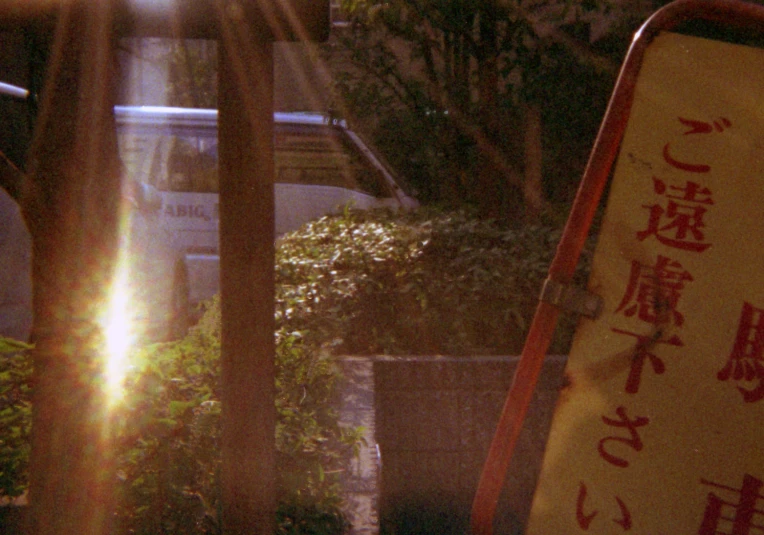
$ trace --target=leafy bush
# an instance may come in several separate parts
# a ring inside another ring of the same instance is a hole
[[[123,492],[119,517],[127,533],[217,533],[219,529],[217,477],[219,473],[220,410],[218,377],[220,373],[220,308],[216,298],[197,327],[181,342],[146,347],[138,360],[145,364],[127,387],[133,400],[123,428],[139,430],[132,434],[123,433],[121,449],[124,453],[119,473]],[[327,354],[307,350],[299,333],[280,329],[276,334],[276,443],[280,498],[278,534],[342,534],[349,528],[340,510],[341,502],[339,476],[360,440],[361,430],[340,427],[333,405],[336,381],[340,378],[339,369]]]
[[[20,342],[0,337],[0,499],[4,496],[13,498],[21,495],[28,485],[28,477],[27,466],[30,450],[31,412],[30,387],[32,371],[31,361],[27,352],[29,346]]]
[[[118,532],[136,534],[181,533],[185,535],[219,533],[219,502],[217,482],[220,465],[220,405],[219,401],[220,331],[219,307],[215,300],[197,327],[181,342],[144,347],[133,359],[137,364],[124,386],[129,394],[123,410],[118,413],[118,509],[116,513]],[[277,516],[277,535],[340,535],[349,528],[341,509],[339,476],[360,442],[362,429],[341,428],[333,404],[336,381],[341,377],[338,368],[326,353],[307,351],[299,334],[280,329],[277,333],[276,365],[277,415],[276,439],[280,500]],[[31,357],[22,351],[0,360],[0,496],[16,497],[26,489],[29,452]]]
[[[464,355],[519,354],[537,303],[538,296],[562,232],[557,226],[537,225],[512,228],[477,218],[464,211],[448,212],[421,210],[409,213],[347,211],[342,215],[325,217],[280,240],[276,261],[277,321],[288,330],[301,332],[311,345],[329,347],[334,354]],[[564,318],[550,350],[553,354],[567,352],[576,320]],[[578,280],[582,283],[592,248],[586,248]]]

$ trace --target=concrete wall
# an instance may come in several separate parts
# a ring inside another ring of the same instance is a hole
[[[380,460],[377,450],[374,375],[374,359],[366,358],[346,357],[341,360],[344,380],[340,390],[340,402],[339,411],[341,424],[355,427],[363,425],[365,442],[361,447],[359,458],[352,461],[349,473],[345,474],[343,482],[346,504],[345,511],[353,526],[352,535],[373,535],[378,533],[379,492]]]
[[[475,489],[518,359],[514,357],[372,357],[342,359],[346,381],[341,407],[343,422],[367,427],[366,444],[346,483],[348,507],[355,534],[389,533],[446,535],[466,532]],[[529,512],[554,407],[563,376],[565,361],[564,357],[548,357],[514,455],[497,515],[496,534],[521,533]]]

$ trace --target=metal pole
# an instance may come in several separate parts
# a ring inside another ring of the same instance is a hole
[[[274,286],[273,101],[273,76],[272,41],[254,34],[233,8],[222,12],[221,55],[219,78],[220,232],[222,339],[222,453],[221,488],[223,532],[227,534],[270,535],[274,532],[276,502],[275,481]]]

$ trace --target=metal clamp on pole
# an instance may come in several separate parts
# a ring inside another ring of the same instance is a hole
[[[599,315],[603,307],[603,299],[597,295],[572,285],[564,284],[547,277],[544,283],[539,299],[544,302],[548,303],[561,309],[581,315],[595,320]]]

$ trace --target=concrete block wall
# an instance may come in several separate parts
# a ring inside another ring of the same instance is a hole
[[[353,526],[352,535],[374,535],[378,533],[379,520],[378,515],[379,481],[380,469],[375,430],[374,364],[371,358],[346,357],[340,360],[344,377],[344,381],[340,389],[339,411],[341,424],[354,427],[362,426],[365,428],[364,439],[358,459],[353,459],[349,471],[343,479],[345,510]]]
[[[446,534],[466,533],[472,501],[481,469],[518,361],[518,357],[372,357],[343,359],[348,391],[343,397],[342,417],[347,423],[359,422],[367,428],[367,444],[356,467],[356,476],[351,476],[346,486],[349,503],[363,505],[348,508],[357,534]],[[562,382],[565,361],[564,357],[547,357],[513,460],[497,517],[497,533],[520,533],[527,517],[541,462],[555,402]],[[351,386],[354,381],[366,382],[360,391],[358,384]]]

